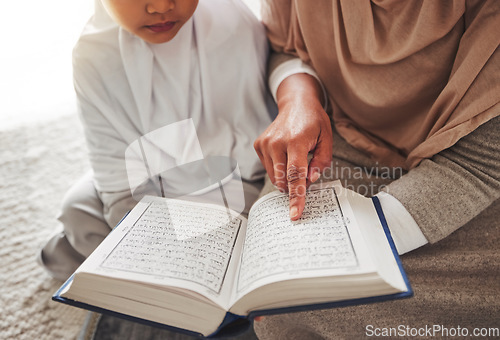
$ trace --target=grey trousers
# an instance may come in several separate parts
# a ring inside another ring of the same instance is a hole
[[[66,280],[103,240],[120,220],[137,202],[129,194],[124,192],[113,196],[113,201],[104,206],[103,200],[107,198],[95,189],[92,172],[88,172],[70,188],[64,197],[58,220],[62,223],[63,229],[52,236],[40,252],[39,261],[55,279]]]

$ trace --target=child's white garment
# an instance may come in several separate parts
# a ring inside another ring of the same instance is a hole
[[[74,79],[81,117],[87,141],[93,174],[87,175],[71,189],[65,199],[60,217],[64,230],[51,238],[40,254],[40,260],[55,278],[66,279],[101,241],[126,211],[132,208],[136,201],[131,196],[125,163],[125,151],[130,144],[152,131],[191,118],[194,124],[201,149],[204,157],[217,156],[232,158],[237,162],[241,176],[247,205],[257,198],[258,190],[251,182],[263,178],[265,172],[253,148],[253,142],[269,124],[276,108],[266,86],[266,70],[268,47],[263,26],[240,0],[201,0],[193,16],[170,42],[157,45],[150,44],[124,30],[111,20],[99,0],[96,0],[96,14],[87,24],[73,52]],[[188,157],[181,152],[167,155],[180,164]]]
[[[264,177],[264,170],[253,148],[253,142],[270,123],[270,113],[274,105],[266,87],[265,75],[267,56],[267,43],[263,26],[240,0],[201,0],[193,16],[170,42],[156,45],[148,43],[124,30],[112,21],[98,0],[96,4],[96,16],[88,23],[74,51],[74,78],[97,187],[99,191],[110,192],[128,190],[128,185],[124,160],[125,150],[130,143],[151,131],[188,118],[193,119],[204,156],[226,156],[237,160],[243,180],[252,180]],[[182,163],[183,155],[170,155]]]

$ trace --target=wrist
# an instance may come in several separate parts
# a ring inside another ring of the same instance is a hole
[[[298,102],[301,106],[305,104],[309,107],[318,107],[322,109],[324,106],[323,92],[321,86],[313,76],[303,73],[300,73],[291,75],[282,81],[277,90],[276,98],[279,111],[281,111],[288,106],[297,104]]]

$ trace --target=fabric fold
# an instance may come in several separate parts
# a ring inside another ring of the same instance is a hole
[[[496,1],[382,1],[353,1],[311,2],[304,0],[276,0],[267,2],[262,6],[263,17],[273,49],[277,52],[297,56],[314,69],[329,95],[332,119],[338,132],[353,146],[369,155],[373,159],[387,165],[411,169],[422,161],[448,148],[482,124],[499,115],[500,90],[498,49],[500,37],[496,32],[500,24],[500,2]]]

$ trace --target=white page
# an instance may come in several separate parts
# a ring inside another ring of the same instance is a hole
[[[216,205],[195,203],[154,197],[146,197],[132,211],[123,222],[119,224],[82,266],[77,270],[97,273],[103,275],[160,285],[165,285],[193,290],[220,304],[227,305],[232,284],[224,285],[224,279],[232,282],[242,242],[237,242],[237,237],[241,229],[246,226],[246,219],[227,209]]]
[[[358,224],[363,227],[363,237],[366,241],[366,245],[372,255],[371,258],[376,265],[381,276],[394,287],[402,291],[407,291],[406,283],[403,278],[389,243],[387,241],[387,237],[379,218],[372,200],[360,195],[353,191],[348,191],[346,196],[349,201],[352,208],[356,213],[355,218]]]
[[[301,218],[294,222],[289,219],[289,203],[287,195],[275,192],[261,198],[251,209],[246,234],[245,243],[242,255],[238,280],[237,297],[240,297],[251,290],[268,283],[289,279],[320,276],[338,275],[373,271],[374,267],[367,254],[363,239],[356,226],[350,209],[342,209],[335,191],[335,185],[340,189],[340,182],[311,186],[306,197],[306,208]],[[348,207],[348,200],[342,199],[342,204]]]

